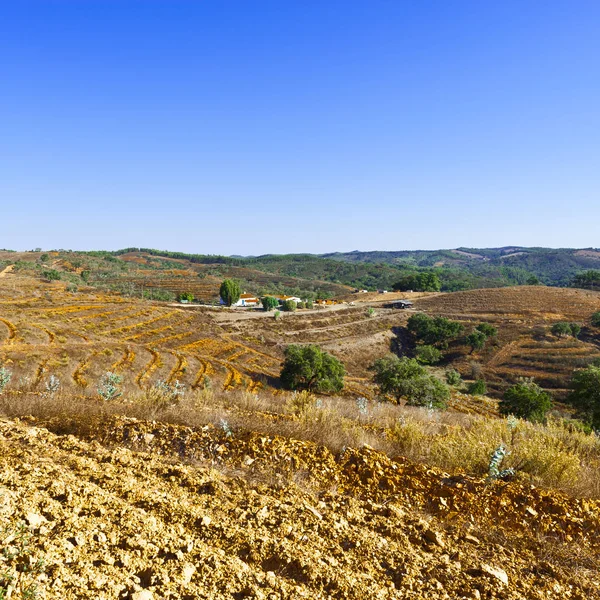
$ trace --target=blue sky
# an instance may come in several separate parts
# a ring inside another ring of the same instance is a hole
[[[202,253],[244,254],[527,245],[574,247],[600,246],[600,5],[597,1],[323,0],[23,0],[0,3],[0,247],[97,249],[142,246]]]

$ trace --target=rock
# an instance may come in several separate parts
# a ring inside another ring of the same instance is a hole
[[[190,563],[186,563],[183,567],[181,576],[182,582],[186,585],[190,583],[193,576],[196,571],[196,567]]]
[[[481,571],[486,574],[491,576],[506,585],[508,584],[508,575],[503,569],[484,563],[481,566]]]
[[[39,528],[43,523],[48,522],[46,518],[36,513],[31,512],[26,515],[25,518],[31,528]]]
[[[134,593],[130,596],[131,600],[154,600],[154,594],[149,590],[142,590]]]
[[[478,545],[480,542],[480,540],[476,537],[472,535],[468,534],[467,533],[464,537],[465,541],[466,541],[475,545]]]
[[[423,534],[424,539],[429,543],[444,548],[445,546],[443,539],[439,533],[431,529],[427,529]]]
[[[212,523],[212,519],[208,516],[204,516],[201,520],[201,524],[203,527],[207,527]]]

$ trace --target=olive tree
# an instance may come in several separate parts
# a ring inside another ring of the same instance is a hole
[[[518,383],[508,388],[498,406],[500,414],[505,415],[511,415],[534,422],[544,422],[547,414],[552,406],[552,397],[546,392],[530,378],[522,378]]]

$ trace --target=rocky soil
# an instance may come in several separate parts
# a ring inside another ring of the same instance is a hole
[[[196,429],[121,418],[93,425],[78,435],[56,435],[57,424],[0,420],[0,528],[2,548],[0,574],[13,599],[32,583],[38,584],[38,598],[74,598],[151,600],[168,599],[401,598],[422,599],[495,598],[583,599],[600,598],[600,504],[538,489],[524,482],[503,483],[454,476],[400,459],[394,461],[368,447],[344,450],[339,456],[310,443],[210,427]]]

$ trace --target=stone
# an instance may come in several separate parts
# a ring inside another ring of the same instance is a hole
[[[508,581],[509,582],[507,573],[503,569],[484,563],[481,566],[481,571],[486,574],[491,576],[506,585],[508,585]]]
[[[134,593],[130,596],[131,600],[154,600],[154,595],[152,591],[148,590],[142,590]]]
[[[32,528],[38,528],[44,523],[48,520],[43,516],[33,512],[31,512],[26,515],[25,519]]]

